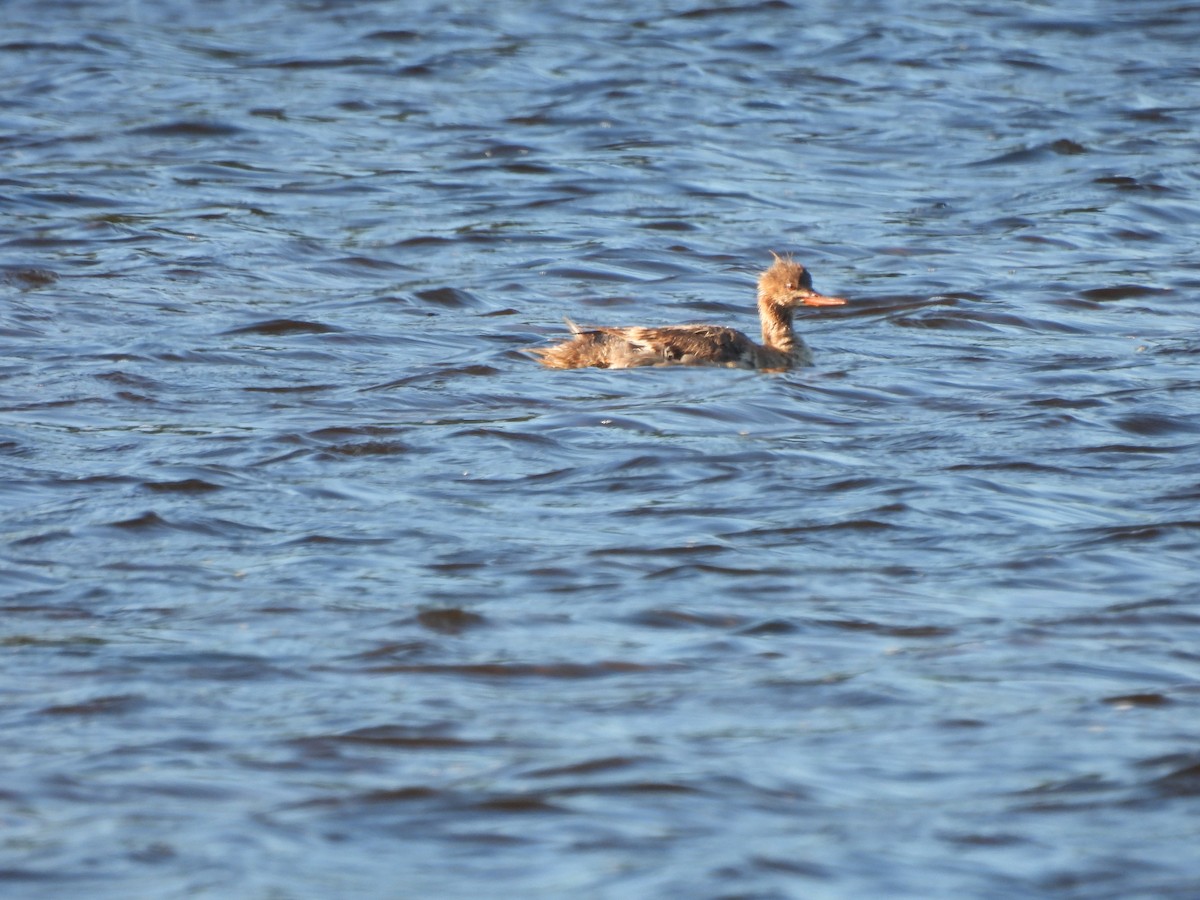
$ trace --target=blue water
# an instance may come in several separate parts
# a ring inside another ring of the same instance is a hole
[[[1186,897],[1200,895],[1200,398],[1198,391],[1200,6],[1172,0],[1108,3],[656,2],[554,11],[535,3],[126,2],[99,5],[9,0],[0,10],[0,886],[4,897]],[[798,322],[818,365],[783,375],[704,369],[545,371],[519,350],[564,336],[563,316],[598,325],[713,321],[756,333],[752,290],[772,251],[793,252],[846,307],[808,312]]]

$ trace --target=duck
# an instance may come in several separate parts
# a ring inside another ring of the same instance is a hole
[[[579,326],[569,318],[565,320],[572,337],[553,346],[524,349],[545,367],[555,369],[604,368],[619,369],[652,366],[703,366],[778,371],[814,365],[811,350],[793,328],[794,312],[799,306],[826,307],[846,304],[845,298],[821,295],[813,289],[810,272],[790,256],[781,256],[772,251],[773,263],[758,276],[757,301],[761,324],[762,341],[760,345],[743,333],[730,327],[702,324],[637,327]]]

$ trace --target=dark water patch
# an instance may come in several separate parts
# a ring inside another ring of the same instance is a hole
[[[310,534],[295,538],[291,543],[298,545],[347,545],[351,546],[362,545],[377,545],[389,543],[389,539],[384,537],[375,538],[371,537],[321,534]]]
[[[108,523],[110,527],[136,531],[164,529],[174,527],[155,512],[149,511],[129,519],[119,520]]]
[[[738,634],[751,637],[758,636],[769,636],[794,634],[803,630],[802,626],[795,622],[783,619],[773,619],[755,623],[738,630]]]
[[[493,556],[488,553],[482,553],[466,555],[459,553],[455,553],[439,562],[426,564],[429,569],[441,573],[461,573],[486,569],[493,561]]]
[[[146,482],[142,485],[151,492],[163,493],[205,494],[223,489],[223,485],[216,484],[199,478],[190,478],[176,481]]]
[[[523,157],[529,154],[539,152],[535,147],[515,143],[493,142],[480,149],[473,148],[455,151],[452,155],[465,159],[475,159],[481,157],[487,159],[511,159]]]
[[[488,377],[502,374],[502,370],[485,364],[469,364],[471,365],[455,366],[437,370],[434,374],[439,377],[446,378],[452,378],[465,375],[471,377]]]
[[[389,642],[350,657],[351,659],[400,661],[429,655],[437,651],[437,645],[423,640],[406,640],[408,641]]]
[[[1143,182],[1134,177],[1115,175],[1113,176],[1104,176],[1093,179],[1093,183],[1112,186],[1121,191],[1159,193],[1165,193],[1171,190],[1162,185],[1151,182]]]
[[[145,697],[138,695],[118,695],[97,697],[80,703],[56,705],[43,708],[41,714],[55,716],[76,716],[121,715],[138,711],[147,705]]]
[[[105,523],[102,527],[121,532],[145,534],[187,534],[214,537],[228,537],[235,534],[258,535],[269,533],[271,529],[226,519],[215,518],[199,519],[169,519],[152,510],[132,517]],[[107,563],[107,568],[120,569],[133,565],[123,561]]]
[[[1193,419],[1184,417],[1145,413],[1138,413],[1115,418],[1113,422],[1121,431],[1144,436],[1159,436],[1200,432],[1200,424]]]
[[[440,246],[453,245],[457,243],[456,239],[440,235],[434,235],[417,235],[398,241],[394,246],[397,248],[404,248],[435,247]]]
[[[337,389],[338,385],[326,384],[301,384],[299,385],[267,386],[244,386],[242,390],[251,393],[282,394],[306,394],[326,392]]]
[[[646,794],[700,794],[704,792],[694,786],[673,782],[647,781],[620,783],[609,783],[598,785],[583,785],[559,788],[554,792],[556,796],[565,798],[576,796],[623,794],[639,795]]]
[[[18,198],[30,207],[46,207],[57,206],[82,209],[95,208],[110,208],[123,206],[126,202],[113,197],[73,191],[69,192],[35,191]],[[60,245],[67,242],[62,239],[45,238],[47,239],[29,238],[14,244],[28,247]]]
[[[1133,121],[1161,124],[1169,124],[1178,121],[1177,114],[1182,111],[1177,108],[1152,107],[1154,108],[1139,108],[1123,110],[1121,117]]]
[[[1190,501],[1200,499],[1200,484],[1196,484],[1187,487],[1183,487],[1163,492],[1159,497],[1164,501],[1176,502],[1179,501]]]
[[[78,635],[49,638],[33,635],[24,635],[18,634],[0,638],[0,646],[16,648],[27,647],[51,647],[69,651],[73,650],[78,651],[105,646],[109,641],[84,635]],[[7,607],[3,610],[6,614],[23,612],[20,608]]]
[[[834,876],[834,871],[818,862],[800,859],[779,857],[767,855],[756,855],[751,858],[753,870],[769,873],[781,873],[802,878],[808,880],[831,880]],[[740,871],[732,873],[736,876],[741,876]]]
[[[1045,812],[1086,809],[1093,809],[1098,806],[1097,795],[1113,796],[1122,786],[1116,780],[1096,774],[1090,774],[1046,781],[1032,787],[1017,792],[1017,796],[1028,799],[1024,811]]]
[[[524,794],[513,794],[491,797],[472,803],[473,807],[483,811],[492,811],[504,813],[531,814],[560,813],[567,811],[550,798],[536,794],[526,793]]]
[[[220,652],[184,652],[164,655],[150,654],[129,657],[134,661],[151,669],[161,669],[171,671],[177,678],[236,683],[251,682],[273,682],[279,679],[291,680],[299,676],[261,656]]]
[[[1016,164],[1028,164],[1047,160],[1057,156],[1071,156],[1080,155],[1088,152],[1087,148],[1078,142],[1064,138],[1038,145],[1034,147],[1018,149],[967,164],[978,167],[1004,166]]]
[[[852,631],[859,631],[882,634],[887,636],[909,638],[932,638],[953,636],[957,631],[953,628],[935,625],[892,625],[870,621],[857,620],[822,620],[819,624],[825,627],[841,630]]]
[[[76,53],[95,54],[100,52],[97,48],[84,42],[61,42],[28,40],[30,41],[13,41],[0,44],[0,52],[25,53]]]
[[[1099,302],[1108,302],[1143,297],[1166,297],[1171,294],[1170,290],[1135,284],[1125,284],[1102,288],[1094,288],[1081,291],[1080,296],[1087,300]]]
[[[1137,693],[1112,696],[1102,698],[1102,702],[1120,708],[1155,708],[1169,705],[1173,701],[1167,696],[1160,693]]]
[[[503,682],[521,680],[572,680],[606,678],[618,675],[662,671],[674,668],[632,662],[611,660],[597,663],[531,663],[527,664],[509,663],[447,664],[406,664],[370,667],[369,671],[380,674],[421,674],[454,676]]]
[[[482,304],[474,295],[467,291],[451,287],[444,287],[440,288],[430,289],[415,292],[415,297],[424,303],[447,309],[458,309],[478,306]]]
[[[1151,786],[1157,795],[1163,797],[1193,797],[1200,796],[1200,761],[1194,761],[1183,765],[1175,764],[1169,772],[1153,780]]]
[[[371,32],[364,35],[365,39],[401,43],[406,43],[419,40],[421,37],[421,32],[403,29],[386,29]]]
[[[437,66],[424,63],[408,65],[403,66],[396,70],[396,74],[401,77],[416,78],[426,78],[435,75],[437,71]]]
[[[1057,409],[1075,409],[1079,410],[1103,408],[1108,405],[1105,400],[1087,397],[1056,397],[1044,397],[1026,400],[1027,405],[1038,408]]]
[[[639,280],[636,276],[623,272],[597,268],[565,267],[560,266],[546,270],[548,274],[560,279],[586,283],[631,283]]]
[[[478,628],[488,624],[485,617],[469,611],[457,608],[436,609],[424,610],[417,615],[417,621],[422,627],[441,634],[454,635],[461,634],[468,630]]]
[[[346,438],[367,437],[388,437],[406,433],[408,429],[402,427],[390,425],[365,424],[349,426],[342,425],[321,427],[302,436],[291,436],[287,439],[299,441],[309,438],[320,441],[334,441]]]
[[[154,398],[128,391],[120,391],[115,394],[116,398],[130,403],[151,404],[156,402]]]
[[[636,226],[642,229],[663,232],[687,232],[699,230],[699,226],[689,222],[678,220],[663,219],[649,222],[642,222]]]
[[[133,135],[159,137],[200,138],[217,138],[235,136],[244,130],[234,125],[217,121],[193,120],[177,120],[133,129],[129,133]]]
[[[699,545],[648,547],[634,546],[618,546],[601,548],[590,551],[589,555],[597,557],[605,557],[614,556],[621,557],[636,556],[657,557],[664,556],[668,557],[682,555],[692,556],[701,555],[707,556],[720,553],[729,548],[713,544],[701,544]]]
[[[1096,454],[1111,455],[1116,463],[1123,462],[1125,457],[1143,455],[1162,455],[1171,456],[1187,447],[1176,445],[1147,445],[1127,444],[1103,444],[1105,445],[1088,446],[1077,448],[1076,452],[1088,454]]]
[[[184,351],[165,351],[153,354],[151,358],[156,361],[168,363],[240,367],[245,366],[246,361],[244,357],[235,353],[219,352],[204,350],[186,350]]]
[[[705,613],[669,608],[650,608],[627,618],[629,623],[639,627],[670,629],[682,629],[695,627],[728,630],[740,627],[745,620],[741,617],[718,613]]]
[[[1046,236],[1041,234],[1021,234],[1016,236],[1017,240],[1027,243],[1057,248],[1067,250],[1077,250],[1080,248],[1076,244],[1059,238]],[[1153,236],[1147,235],[1145,239],[1153,239]],[[1114,234],[1115,237],[1121,237],[1121,234]]]
[[[705,562],[697,562],[668,566],[655,569],[646,573],[646,579],[670,579],[675,580],[694,575],[716,575],[727,576],[739,579],[754,576],[784,576],[791,573],[786,567],[738,567]]]
[[[381,273],[388,275],[403,271],[411,271],[411,267],[388,260],[369,256],[358,255],[333,259],[312,265],[311,270],[325,274],[349,277],[369,277],[373,273]]]
[[[1088,625],[1110,625],[1117,627],[1141,628],[1153,626],[1190,627],[1200,625],[1200,609],[1193,611],[1191,600],[1151,599],[1111,605],[1097,611],[1075,616],[1069,616],[1055,621],[1055,625],[1071,626]]]
[[[549,797],[534,793],[480,793],[469,791],[442,791],[420,786],[384,789],[349,795],[318,798],[294,805],[291,809],[321,809],[338,813],[339,817],[360,827],[384,828],[399,834],[413,826],[407,822],[368,822],[360,819],[360,812],[376,818],[394,807],[402,811],[415,806],[419,809],[435,809],[450,812],[513,815],[558,814],[565,812]]]
[[[582,762],[533,770],[524,774],[528,777],[539,778],[558,778],[583,776],[624,770],[642,763],[644,758],[618,756],[589,759]]]
[[[698,7],[678,13],[677,17],[684,20],[695,19],[721,18],[727,16],[737,16],[787,10],[792,9],[791,5],[783,0],[758,0],[758,2],[722,4]]]
[[[999,310],[973,307],[968,309],[925,311],[909,316],[893,316],[890,321],[902,327],[917,327],[942,329],[992,331],[1011,329],[1035,332],[1053,332],[1067,334],[1087,333],[1087,329],[1073,324],[1051,319],[1021,315]]]
[[[900,327],[983,332],[994,332],[1000,330],[981,320],[971,312],[948,312],[934,313],[930,312],[909,316],[892,317],[891,321]]]
[[[255,67],[288,70],[362,69],[383,69],[389,61],[380,58],[358,55],[352,55],[341,57],[288,57],[256,61]]]
[[[253,334],[268,336],[284,336],[296,334],[324,334],[339,333],[341,329],[324,323],[301,320],[285,319],[272,319],[231,329],[221,333],[229,335]]]
[[[545,447],[557,447],[559,443],[552,438],[542,435],[525,433],[521,431],[476,427],[455,432],[455,437],[468,437],[494,439],[508,444],[540,446]]]
[[[0,869],[0,884],[6,883],[21,884],[36,884],[46,886],[62,884],[77,884],[91,881],[93,877],[83,873],[67,873],[56,871],[52,872],[42,871],[33,867],[5,867]]]
[[[1139,524],[1097,527],[1081,530],[1080,537],[1088,544],[1155,541],[1162,538],[1182,533],[1187,534],[1200,528],[1200,519],[1196,520],[1184,520],[1166,521],[1149,524]]]
[[[951,472],[966,471],[970,472],[975,471],[1068,475],[1074,471],[1066,467],[1050,465],[1042,463],[1022,460],[1001,460],[997,461],[984,461],[976,463],[961,463],[947,467],[946,471]]]
[[[1070,156],[1082,154],[1088,152],[1087,148],[1075,141],[1068,139],[1060,139],[1053,142],[1048,145],[1050,150],[1057,154]]]
[[[1152,348],[1155,353],[1160,355],[1190,357],[1200,355],[1200,340],[1179,339],[1161,342]]]
[[[1084,38],[1096,37],[1102,34],[1107,26],[1100,22],[1090,20],[1086,18],[1044,18],[1039,17],[1017,19],[1011,26],[1018,30],[1038,35],[1048,35],[1067,34],[1073,37]]]
[[[846,521],[822,522],[802,525],[766,527],[752,529],[737,533],[737,537],[768,538],[770,545],[776,545],[781,542],[785,543],[806,538],[815,533],[826,532],[836,533],[843,532],[863,532],[867,533],[893,531],[900,526],[875,519],[856,519]],[[893,511],[902,511],[905,507],[898,507]]]
[[[3,608],[4,615],[26,615],[53,620],[81,620],[92,619],[96,617],[96,613],[90,609],[82,606],[62,606],[38,604],[28,604],[28,598],[23,598],[24,602],[6,604]]]
[[[329,458],[372,456],[392,456],[409,454],[413,450],[409,444],[399,441],[384,441],[376,440],[348,443],[343,443],[323,446],[320,450],[321,454]]]
[[[439,726],[419,727],[396,725],[380,725],[332,735],[318,735],[294,739],[290,744],[306,754],[321,756],[337,753],[340,748],[364,747],[400,750],[446,750],[480,746],[485,743],[452,737],[444,733],[445,729]]]
[[[54,284],[59,280],[59,275],[50,269],[19,266],[0,267],[0,276],[4,282],[25,290],[32,290]]]

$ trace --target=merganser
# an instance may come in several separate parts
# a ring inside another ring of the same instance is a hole
[[[565,369],[590,367],[613,368],[678,365],[713,366],[779,371],[814,364],[808,345],[793,331],[793,313],[798,306],[832,306],[846,304],[843,298],[824,296],[813,290],[810,273],[790,257],[781,257],[773,252],[774,263],[759,276],[757,293],[763,343],[758,345],[740,331],[726,327],[700,324],[657,327],[582,327],[566,319],[573,338],[550,347],[525,349],[547,367]]]

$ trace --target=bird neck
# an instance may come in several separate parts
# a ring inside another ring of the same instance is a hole
[[[776,305],[765,298],[759,297],[759,308],[764,346],[789,354],[795,350],[797,341],[793,328],[793,310]]]

